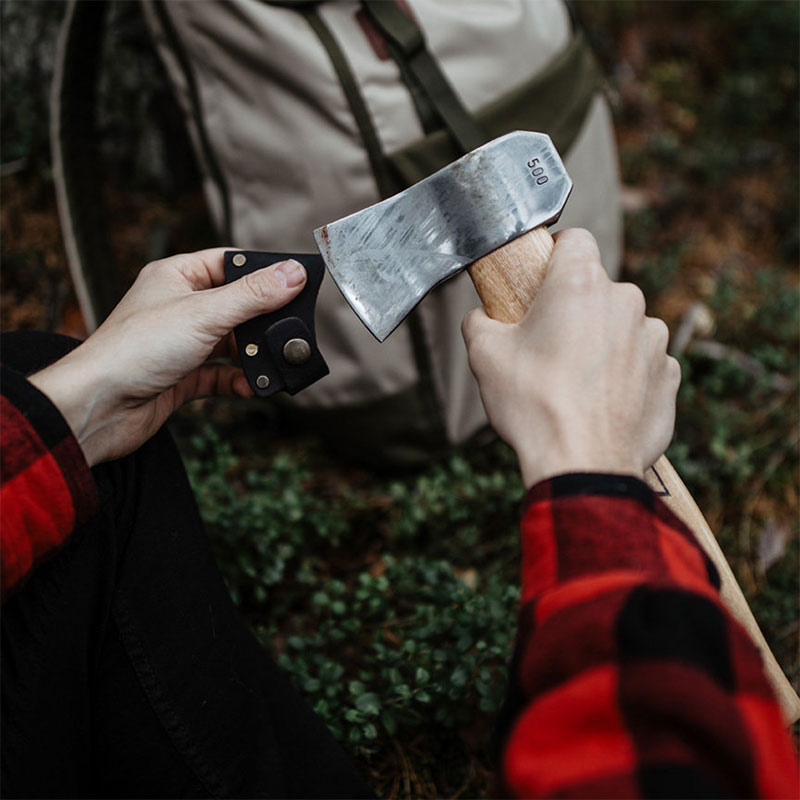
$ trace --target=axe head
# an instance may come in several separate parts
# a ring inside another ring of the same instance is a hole
[[[379,341],[383,341],[435,286],[487,254],[536,227],[557,221],[573,185],[550,138],[545,134],[519,131],[502,136],[480,147],[395,196],[315,230],[314,238],[332,277],[357,315]]]

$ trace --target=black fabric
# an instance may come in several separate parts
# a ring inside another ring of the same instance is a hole
[[[14,406],[25,409],[25,415],[32,425],[40,431],[42,443],[46,448],[51,449],[59,443],[70,436],[71,432],[66,422],[61,418],[53,414],[53,407],[49,400],[32,384],[21,374],[0,363],[0,385],[6,398],[10,399]],[[3,480],[7,477],[4,473]],[[42,425],[46,421],[47,425]]]
[[[710,779],[693,766],[678,764],[668,766],[644,766],[638,772],[638,780],[644,797],[656,799],[671,800],[675,798],[695,798],[699,800],[715,800],[719,798],[735,797],[735,794],[730,794],[721,789],[719,785]]]
[[[644,481],[631,475],[621,474],[570,473],[554,476],[550,482],[552,498],[591,495],[600,495],[610,497],[629,497],[635,500],[649,510],[653,510],[654,506],[653,493]],[[529,505],[530,501],[526,499],[525,506]]]
[[[177,449],[163,431],[129,457],[93,469],[102,505],[94,519],[74,532],[66,547],[39,568],[2,608],[2,795],[8,797],[359,797],[371,796],[357,771],[323,724],[264,652],[236,612],[208,548],[199,515]],[[19,371],[30,372],[65,352],[70,340],[15,334],[2,336],[2,360]]]
[[[85,291],[98,324],[107,316],[123,293],[124,284],[120,273],[111,267],[114,262],[108,233],[109,229],[103,198],[103,162],[97,155],[98,129],[97,110],[98,82],[108,2],[76,3],[68,7],[62,29],[63,45],[57,52],[62,62],[54,71],[57,81],[54,90],[57,101],[57,139],[53,144],[60,156],[59,160],[68,212],[68,229],[81,264]]]
[[[718,685],[730,692],[735,691],[727,633],[728,626],[722,610],[708,598],[679,589],[657,588],[639,586],[632,591],[618,618],[617,637],[619,656],[622,662],[650,659],[661,659],[687,663],[703,671]],[[683,624],[677,626],[674,620],[684,620]]]

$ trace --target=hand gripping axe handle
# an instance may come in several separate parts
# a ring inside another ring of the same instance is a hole
[[[787,723],[792,723],[800,717],[800,700],[783,672],[765,639],[750,609],[745,597],[717,540],[693,498],[669,460],[663,454],[645,474],[645,482],[687,526],[718,570],[721,581],[721,597],[733,615],[748,632],[761,654],[767,676],[779,700]],[[490,316],[505,322],[515,322],[522,318],[542,283],[554,244],[548,231],[542,227],[533,230],[477,261],[468,269],[483,304]]]
[[[383,341],[427,293],[439,283],[467,267],[487,314],[495,319],[512,324],[523,317],[541,286],[555,244],[545,226],[557,220],[573,185],[548,135],[517,131],[489,142],[401,193],[313,232],[329,271],[352,308],[379,341]],[[695,502],[669,461],[663,455],[646,473],[647,484],[691,530],[720,573],[721,596],[735,618],[742,624],[761,653],[765,669],[788,723],[800,718],[800,700],[772,654],[716,539]]]

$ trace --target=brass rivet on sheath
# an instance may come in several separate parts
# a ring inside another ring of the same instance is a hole
[[[246,264],[246,260],[247,260],[245,255],[241,253],[238,253],[233,256],[232,261],[233,265],[237,267],[242,267]]]
[[[288,363],[294,365],[301,365],[307,362],[311,355],[311,348],[309,342],[301,338],[294,338],[287,341],[283,348],[283,356]]]
[[[270,379],[265,375],[259,375],[256,380],[256,384],[258,388],[263,389],[267,389],[270,383]]]
[[[254,343],[250,343],[246,345],[245,352],[247,356],[254,356],[258,354],[259,350],[259,346]]]

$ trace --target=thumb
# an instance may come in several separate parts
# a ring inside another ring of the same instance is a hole
[[[276,310],[286,304],[298,294],[306,283],[307,277],[304,267],[297,261],[290,259],[247,274],[229,284],[205,293],[215,295],[208,299],[213,303],[215,319],[226,332],[238,325],[256,316]]]

